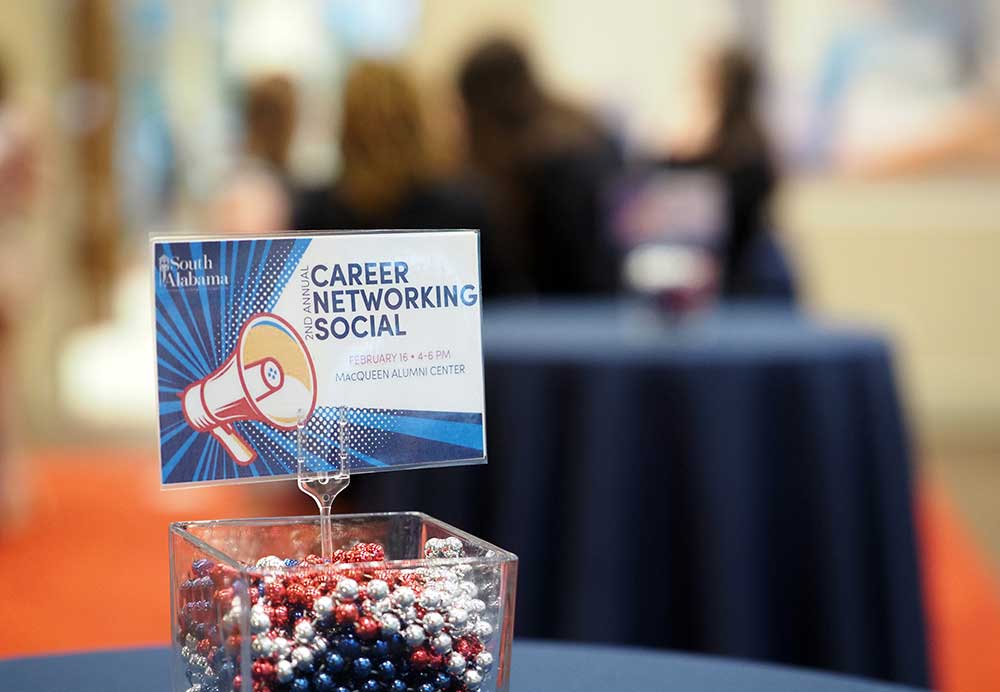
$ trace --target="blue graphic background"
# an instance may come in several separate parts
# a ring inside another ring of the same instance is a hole
[[[235,463],[210,433],[194,431],[185,421],[179,396],[188,385],[209,375],[228,359],[237,343],[241,325],[254,314],[272,311],[311,241],[304,239],[244,239],[227,241],[156,243],[154,255],[156,340],[158,373],[159,424],[162,483],[168,484],[293,475],[298,471],[295,432],[280,431],[258,421],[237,421],[235,430],[255,448],[259,457],[246,467]],[[386,470],[400,467],[482,458],[483,453],[482,414],[353,408],[345,410],[347,450],[352,472]],[[309,470],[334,469],[340,446],[335,430],[340,414],[335,406],[317,406],[305,429],[304,454]],[[167,287],[161,279],[158,260],[164,255],[182,260],[209,260],[191,273],[200,278],[213,274],[229,276],[229,285]]]

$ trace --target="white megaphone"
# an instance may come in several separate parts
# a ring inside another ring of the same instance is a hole
[[[241,329],[237,345],[227,361],[210,375],[188,386],[181,394],[183,414],[189,425],[196,431],[209,432],[220,442],[235,462],[245,466],[257,457],[256,451],[236,431],[232,423],[239,420],[257,420],[281,430],[293,430],[310,416],[315,408],[317,393],[316,375],[311,356],[302,338],[288,322],[275,314],[261,313],[250,318]]]

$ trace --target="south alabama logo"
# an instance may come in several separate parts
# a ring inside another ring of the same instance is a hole
[[[211,258],[205,255],[199,258],[178,258],[162,254],[157,261],[157,265],[160,285],[166,288],[178,288],[198,286],[220,286],[229,284],[229,279],[227,275],[212,272],[214,264]]]

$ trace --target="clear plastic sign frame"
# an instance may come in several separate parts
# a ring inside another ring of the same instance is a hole
[[[349,474],[486,462],[479,234],[476,230],[286,232],[269,236],[158,236],[151,239],[161,484],[170,487],[277,480],[313,476],[324,479]]]

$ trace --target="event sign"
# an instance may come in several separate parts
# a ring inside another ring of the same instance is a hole
[[[485,462],[485,444],[479,246],[476,230],[354,232],[264,237],[162,237],[152,239],[161,480],[164,485],[239,482],[294,477],[304,453],[312,470],[335,469],[337,456],[346,452],[351,473]]]

